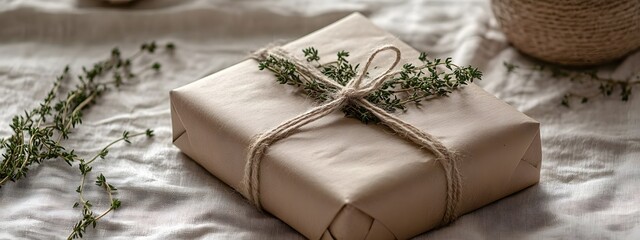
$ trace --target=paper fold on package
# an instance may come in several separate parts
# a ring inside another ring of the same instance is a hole
[[[260,198],[265,210],[277,217],[310,239],[406,239],[438,226],[444,213],[446,186],[443,170],[428,151],[423,150],[381,125],[364,124],[355,119],[344,117],[341,111],[332,114],[301,128],[293,134],[271,146],[263,160],[260,172]],[[277,84],[271,72],[258,70],[255,60],[248,60],[170,92],[174,142],[182,151],[214,175],[235,189],[240,187],[247,149],[250,139],[317,105],[293,87]],[[462,195],[457,214],[466,213],[538,182],[541,158],[539,123],[472,84],[446,96],[427,101],[420,107],[410,107],[407,112],[397,114],[401,119],[438,138],[448,147],[463,155],[459,165],[463,182]],[[322,61],[334,60],[336,51],[345,50],[351,53],[349,59],[353,64],[365,62],[371,50],[383,45],[393,45],[401,49],[404,63],[417,61],[419,53],[401,41],[375,26],[360,14],[354,14],[282,47],[302,59],[301,49],[312,46],[319,49]]]

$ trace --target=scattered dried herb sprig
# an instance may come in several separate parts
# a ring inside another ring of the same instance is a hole
[[[530,67],[522,66],[507,62],[502,62],[508,74],[515,73],[522,70],[532,73],[536,73],[545,74],[552,78],[559,80],[567,80],[576,84],[582,85],[584,87],[590,87],[591,90],[584,92],[569,92],[564,94],[560,103],[562,106],[569,107],[575,102],[579,102],[583,104],[588,102],[592,99],[598,97],[609,97],[617,93],[621,101],[625,102],[629,100],[634,86],[640,85],[640,73],[635,73],[624,79],[618,79],[603,77],[599,75],[597,70],[593,69],[583,70],[575,70],[565,69],[555,66],[541,65],[541,64]]]
[[[93,64],[90,68],[82,67],[82,74],[78,75],[76,85],[64,95],[58,93],[62,84],[69,85],[72,78],[70,68],[66,67],[61,75],[57,77],[45,98],[38,106],[19,115],[13,117],[10,126],[13,132],[11,136],[0,139],[0,150],[2,154],[0,161],[0,187],[9,182],[14,182],[26,177],[30,167],[35,164],[39,164],[52,159],[61,159],[71,166],[77,162],[82,176],[82,183],[76,190],[80,196],[80,202],[73,206],[83,205],[83,219],[74,228],[69,238],[81,237],[89,223],[95,228],[96,221],[120,206],[120,201],[111,196],[116,188],[106,182],[106,178],[101,173],[98,179],[98,185],[105,188],[110,198],[111,206],[107,211],[100,215],[94,216],[91,210],[92,205],[89,201],[85,201],[82,195],[85,179],[91,170],[90,164],[98,158],[103,158],[107,155],[109,146],[121,141],[129,142],[130,138],[141,135],[153,136],[153,132],[149,130],[140,134],[130,134],[126,131],[123,137],[111,143],[104,148],[93,158],[87,161],[77,155],[74,149],[64,145],[64,140],[68,139],[73,130],[82,123],[83,112],[95,104],[98,99],[106,92],[117,88],[149,70],[156,72],[161,69],[161,64],[156,62],[136,68],[138,72],[134,72],[134,61],[144,54],[150,55],[163,48],[168,52],[173,52],[175,46],[172,42],[162,46],[152,42],[142,44],[138,52],[125,59],[118,48],[113,49],[108,59]]]
[[[132,134],[128,131],[124,131],[122,137],[113,141],[100,150],[97,154],[87,161],[80,158],[76,158],[82,176],[80,185],[77,187],[76,191],[79,197],[79,202],[74,203],[73,208],[82,206],[82,219],[76,223],[67,239],[82,238],[88,226],[96,227],[97,221],[112,211],[117,209],[122,205],[119,199],[113,197],[117,190],[117,188],[109,183],[101,172],[97,178],[96,185],[104,189],[108,196],[110,205],[109,208],[100,214],[95,214],[92,208],[93,206],[90,201],[85,199],[84,192],[87,175],[92,171],[91,163],[99,159],[103,159],[108,155],[110,146],[123,141],[129,144],[132,138],[145,135],[149,138],[154,136],[153,130],[147,129],[145,132]]]
[[[482,73],[476,68],[470,66],[461,67],[453,63],[451,58],[429,60],[426,53],[421,53],[419,57],[421,64],[417,66],[409,63],[403,65],[401,72],[388,79],[379,89],[365,97],[370,102],[390,112],[394,112],[398,110],[406,111],[406,105],[410,103],[420,105],[421,101],[434,97],[446,96],[454,90],[475,80],[481,80]],[[300,87],[303,92],[318,102],[324,102],[332,100],[332,94],[338,90],[333,87],[328,86],[297,70],[294,64],[287,60],[273,56],[269,56],[264,60],[259,61],[259,69],[273,72],[278,83]],[[356,76],[358,72],[359,65],[351,65],[347,59],[349,52],[345,51],[338,51],[336,61],[321,64],[318,50],[311,46],[302,50],[307,61],[314,64],[326,76],[344,86]],[[365,123],[379,123],[380,119],[364,108],[353,104],[349,104],[341,109],[347,117],[355,118]]]

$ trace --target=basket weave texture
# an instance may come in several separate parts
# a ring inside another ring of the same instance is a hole
[[[550,62],[565,65],[595,65],[615,60],[622,57],[640,47],[640,0],[492,0],[492,9],[503,31],[514,46],[523,52],[537,58]]]

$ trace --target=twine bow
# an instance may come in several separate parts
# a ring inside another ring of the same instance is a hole
[[[279,47],[267,47],[254,53],[253,58],[259,60],[266,59],[269,55],[288,60],[296,66],[297,70],[306,75],[314,77],[317,81],[330,86],[337,90],[333,95],[333,99],[291,119],[268,131],[253,138],[249,147],[242,183],[243,193],[258,209],[262,210],[259,195],[259,173],[261,160],[270,145],[288,136],[295,130],[307,124],[323,117],[348,104],[355,104],[368,110],[378,118],[383,123],[399,135],[432,152],[436,160],[443,167],[446,179],[447,188],[446,205],[443,221],[444,225],[456,219],[456,209],[461,193],[461,176],[456,165],[457,155],[451,151],[436,138],[407,123],[368,101],[364,97],[380,88],[387,78],[398,73],[392,71],[401,60],[401,52],[396,46],[384,46],[375,50],[368,59],[362,71],[351,81],[345,87],[327,77],[316,68],[305,61],[301,61]],[[385,51],[391,51],[395,53],[395,59],[393,63],[387,70],[370,81],[361,83],[375,57],[380,53]]]

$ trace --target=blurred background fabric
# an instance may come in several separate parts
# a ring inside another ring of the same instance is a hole
[[[158,57],[163,65],[160,75],[147,75],[135,83],[105,94],[95,107],[85,113],[84,124],[73,133],[67,144],[79,150],[79,156],[90,156],[125,130],[142,131],[148,127],[156,130],[156,138],[149,140],[135,139],[131,145],[120,144],[113,147],[108,157],[94,165],[94,174],[102,172],[119,190],[122,207],[99,221],[96,229],[88,228],[85,239],[304,239],[301,235],[276,218],[257,211],[237,193],[181,153],[172,145],[169,100],[169,91],[246,59],[249,52],[272,42],[293,40],[357,11],[367,16],[376,24],[418,49],[437,57],[451,56],[457,64],[478,66],[484,73],[484,79],[477,84],[541,123],[543,161],[540,183],[466,215],[450,225],[420,235],[415,239],[632,239],[640,237],[640,98],[635,91],[629,102],[622,102],[617,98],[602,98],[567,108],[560,105],[562,97],[574,84],[536,73],[507,74],[502,62],[532,65],[537,63],[509,46],[493,18],[488,1],[360,1],[327,0],[323,1],[175,0],[144,0],[122,5],[109,5],[97,0],[0,0],[0,131],[0,137],[9,137],[11,117],[39,103],[67,63],[77,72],[81,66],[106,58],[113,47],[120,47],[124,55],[134,52],[144,41],[173,42],[178,46],[174,55]],[[59,160],[32,167],[26,178],[0,188],[0,239],[56,239],[66,237],[75,223],[81,218],[80,210],[72,207],[77,198],[76,188],[81,180],[78,170]],[[621,79],[640,70],[640,56],[637,52],[618,62],[599,67],[600,71]],[[94,186],[88,190],[97,210],[106,209],[108,202],[102,191]]]

